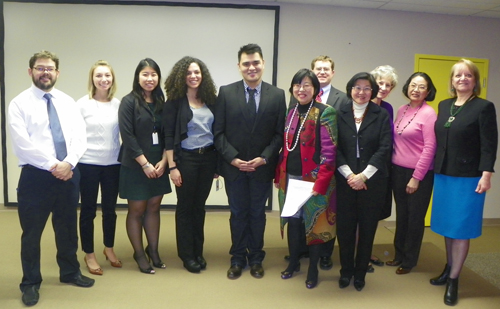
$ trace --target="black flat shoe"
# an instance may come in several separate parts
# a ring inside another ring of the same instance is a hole
[[[240,277],[242,272],[242,267],[239,265],[231,265],[231,266],[227,272],[227,278],[230,279],[236,279]]]
[[[331,257],[320,257],[320,259],[319,263],[320,269],[325,270],[329,270],[333,267],[333,263]]]
[[[197,261],[193,260],[187,260],[183,262],[184,269],[185,267],[189,272],[194,273],[200,273],[201,269],[201,267],[199,263]]]
[[[33,306],[37,304],[39,300],[39,295],[38,288],[34,285],[25,288],[22,297],[22,302],[27,306]]]
[[[80,274],[80,275],[77,276],[69,280],[59,280],[63,283],[64,283],[72,284],[79,287],[90,287],[94,285],[95,281],[95,280]]]
[[[433,285],[442,285],[446,284],[451,270],[451,267],[446,264],[444,269],[442,273],[438,276],[430,279],[430,283]]]
[[[379,266],[381,266],[379,267],[384,266],[384,262],[377,258],[375,259],[370,259],[370,262],[374,265]]]
[[[259,279],[263,277],[264,275],[264,270],[261,263],[257,263],[252,265],[251,264],[250,273],[252,276],[253,277]]]
[[[339,280],[339,288],[343,289],[349,286],[350,284],[350,282],[351,278],[345,277],[341,277]]]
[[[365,282],[366,281],[357,279],[355,280],[354,281],[354,286],[357,291],[361,291],[364,287],[365,286]]]
[[[299,263],[293,268],[294,267],[290,268],[293,270],[288,270],[290,267],[287,268],[287,270],[281,272],[281,278],[286,280],[292,277],[294,272],[296,272],[300,271],[300,263]]]
[[[447,279],[447,284],[445,293],[444,298],[444,302],[446,305],[453,306],[457,304],[458,300],[458,278],[454,279],[450,278]]]
[[[207,263],[203,256],[197,256],[196,259],[197,262],[199,263],[201,270],[205,270],[207,266]]]

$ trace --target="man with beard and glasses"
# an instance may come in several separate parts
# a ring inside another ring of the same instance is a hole
[[[42,279],[40,268],[40,240],[48,217],[52,212],[52,223],[56,239],[57,253],[56,259],[60,269],[59,278],[61,282],[83,287],[92,287],[94,280],[82,275],[76,253],[78,247],[77,224],[77,208],[79,196],[79,173],[75,166],[86,150],[86,133],[85,124],[73,98],[54,88],[59,74],[59,58],[49,51],[42,51],[30,57],[28,73],[33,82],[32,86],[11,100],[8,111],[10,130],[14,151],[19,160],[19,165],[22,169],[18,186],[18,210],[21,227],[23,231],[21,239],[21,258],[23,277],[20,285],[23,303],[28,306],[34,306],[39,300],[39,290]]]

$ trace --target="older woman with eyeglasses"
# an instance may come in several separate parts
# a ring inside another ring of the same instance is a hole
[[[284,225],[288,223],[287,235],[288,239],[290,256],[288,267],[281,274],[282,279],[289,279],[300,267],[299,257],[304,239],[303,235],[305,230],[310,260],[307,276],[306,287],[312,290],[318,283],[318,263],[323,244],[335,238],[335,218],[336,206],[334,173],[335,169],[337,134],[336,117],[336,110],[328,105],[319,103],[315,99],[320,90],[319,80],[311,70],[301,69],[294,76],[291,83],[290,92],[298,101],[288,115],[285,125],[284,145],[280,158],[275,179],[275,185],[279,190],[279,205],[282,213],[287,193],[289,180],[294,179],[313,182],[312,196],[292,217],[281,218],[281,230],[283,235]]]
[[[354,75],[347,84],[346,89],[347,95],[351,102],[340,107],[338,114],[338,142],[336,179],[337,183],[337,235],[338,239],[341,265],[339,287],[344,288],[350,285],[350,281],[354,276],[354,286],[359,292],[363,289],[378,221],[387,190],[388,180],[388,171],[387,164],[392,147],[392,138],[390,120],[387,111],[371,101],[377,95],[379,87],[372,75],[366,72],[362,72]],[[356,231],[359,225],[359,240],[356,246]]]

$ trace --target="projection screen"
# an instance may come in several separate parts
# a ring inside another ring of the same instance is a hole
[[[60,74],[56,87],[77,100],[86,94],[89,69],[98,59],[108,60],[115,70],[118,89],[116,97],[121,98],[131,91],[134,70],[140,59],[151,57],[160,65],[163,83],[175,61],[187,55],[199,58],[206,63],[218,87],[241,79],[237,66],[237,52],[240,46],[250,43],[257,43],[262,47],[266,64],[263,78],[268,82],[276,84],[279,16],[279,6],[236,5],[197,3],[181,3],[158,1],[2,1],[1,5],[3,22],[2,44],[3,52],[1,71],[1,111],[4,202],[6,206],[15,206],[17,202],[16,189],[21,168],[17,167],[17,159],[12,150],[6,119],[6,111],[9,103],[17,94],[30,87],[31,81],[27,71],[29,58],[36,52],[43,50],[53,51],[60,57]],[[216,192],[215,181],[207,205],[215,207],[228,207],[224,188]],[[176,205],[175,189],[171,194],[165,195],[162,205]],[[119,200],[118,204],[126,204],[126,200]]]

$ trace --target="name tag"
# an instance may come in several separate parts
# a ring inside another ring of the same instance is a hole
[[[154,132],[153,131],[152,136],[153,145],[158,145],[158,133],[156,132]]]

